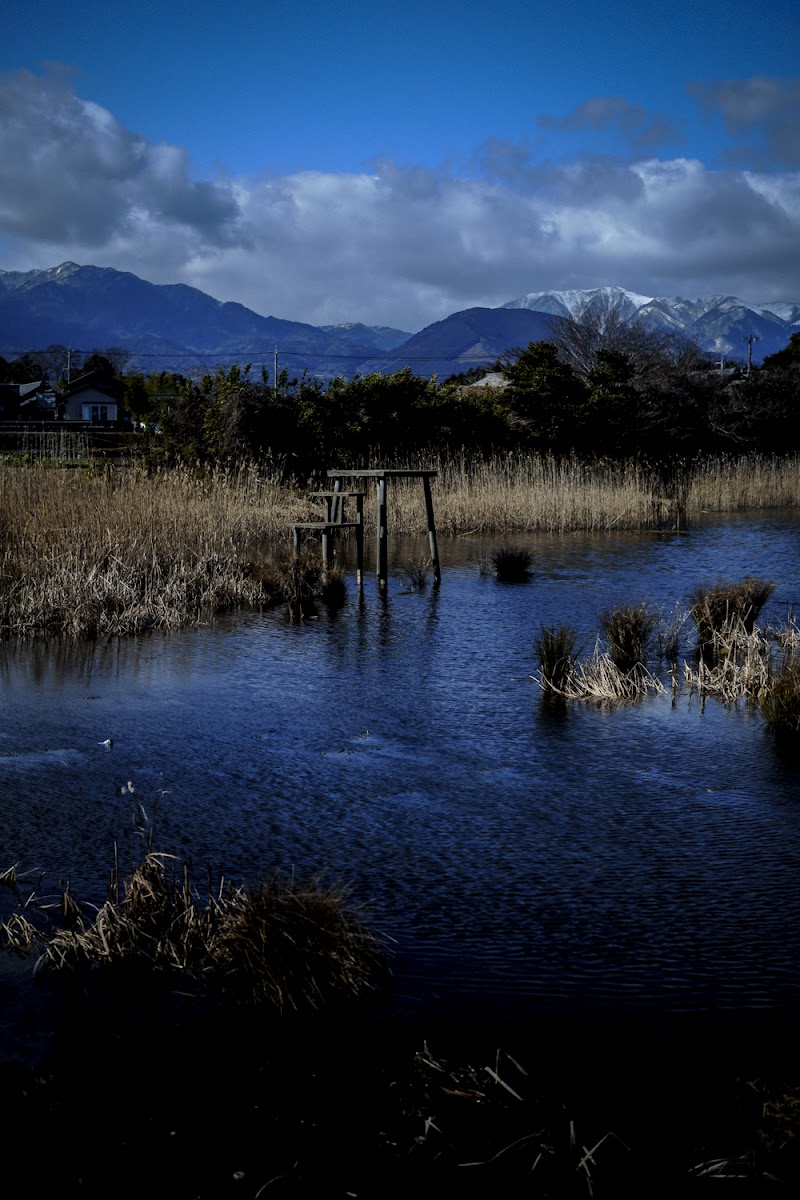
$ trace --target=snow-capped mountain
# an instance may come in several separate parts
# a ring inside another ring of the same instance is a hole
[[[614,315],[625,321],[641,320],[647,328],[681,333],[697,342],[703,349],[743,359],[747,356],[747,340],[753,336],[753,360],[757,362],[786,346],[793,333],[800,329],[800,303],[772,302],[761,304],[749,304],[736,297],[721,295],[696,299],[645,296],[620,287],[602,287],[597,289],[532,292],[506,303],[505,308],[534,310],[579,321],[589,313],[602,317]]]

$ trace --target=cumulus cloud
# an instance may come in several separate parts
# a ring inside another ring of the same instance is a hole
[[[231,191],[224,185],[191,180],[186,153],[175,147],[154,144],[124,128],[105,108],[75,96],[68,71],[54,70],[43,79],[26,71],[0,77],[0,159],[3,163],[3,178],[0,196],[0,228],[19,236],[57,244],[70,242],[99,247],[135,228],[142,211],[156,220],[191,229],[194,235],[215,246],[229,242],[238,213]]]
[[[800,167],[800,77],[784,78],[758,76],[747,79],[688,83],[687,90],[707,116],[720,114],[726,132],[738,138],[734,145],[726,149],[723,156],[727,161],[765,166],[776,164],[781,167]]]
[[[695,159],[632,156],[628,161],[598,157],[567,163],[538,158],[539,142],[488,140],[460,165],[437,170],[382,160],[360,173],[303,172],[197,181],[181,148],[154,144],[121,126],[111,113],[75,96],[69,79],[57,75],[42,79],[23,73],[4,79],[0,112],[0,266],[8,270],[52,266],[66,259],[132,271],[154,282],[186,282],[224,300],[238,300],[259,312],[319,324],[356,320],[413,330],[471,305],[496,306],[530,290],[619,284],[648,294],[693,295],[728,292],[753,300],[800,299],[800,173],[710,169]],[[645,127],[620,104],[586,110],[585,120],[628,122],[632,133]]]

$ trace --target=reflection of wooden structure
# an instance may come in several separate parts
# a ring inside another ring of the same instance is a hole
[[[374,479],[376,486],[377,512],[377,539],[376,572],[379,587],[382,591],[387,587],[388,575],[387,485],[390,480],[417,478],[422,480],[424,490],[429,546],[435,586],[440,585],[441,575],[432,499],[430,480],[437,475],[437,471],[428,469],[379,468],[375,469],[332,469],[327,472],[328,478],[333,481],[332,505],[328,515],[335,515],[337,502],[334,497],[352,495],[341,490],[344,481]],[[362,576],[359,571],[359,583]]]

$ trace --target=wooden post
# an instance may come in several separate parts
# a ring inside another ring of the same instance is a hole
[[[387,509],[387,486],[385,477],[377,476],[377,554],[376,571],[379,590],[385,590],[388,582]]]
[[[364,542],[364,535],[363,494],[356,495],[356,519],[358,523],[356,531],[356,560],[357,588],[363,589]]]
[[[432,498],[430,480],[430,476],[424,475],[423,480],[428,532],[429,545],[434,577],[434,586],[439,587],[441,580],[441,574]]]
[[[293,544],[294,554],[297,556],[300,552],[300,534],[298,526],[294,526],[293,531]]]

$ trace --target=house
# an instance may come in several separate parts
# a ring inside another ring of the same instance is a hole
[[[122,383],[100,370],[95,370],[79,377],[66,386],[62,403],[64,420],[90,422],[94,424],[116,424],[122,420],[124,389]]]
[[[0,421],[31,421],[54,420],[58,414],[57,393],[46,381],[39,381],[20,384],[0,384]]]

